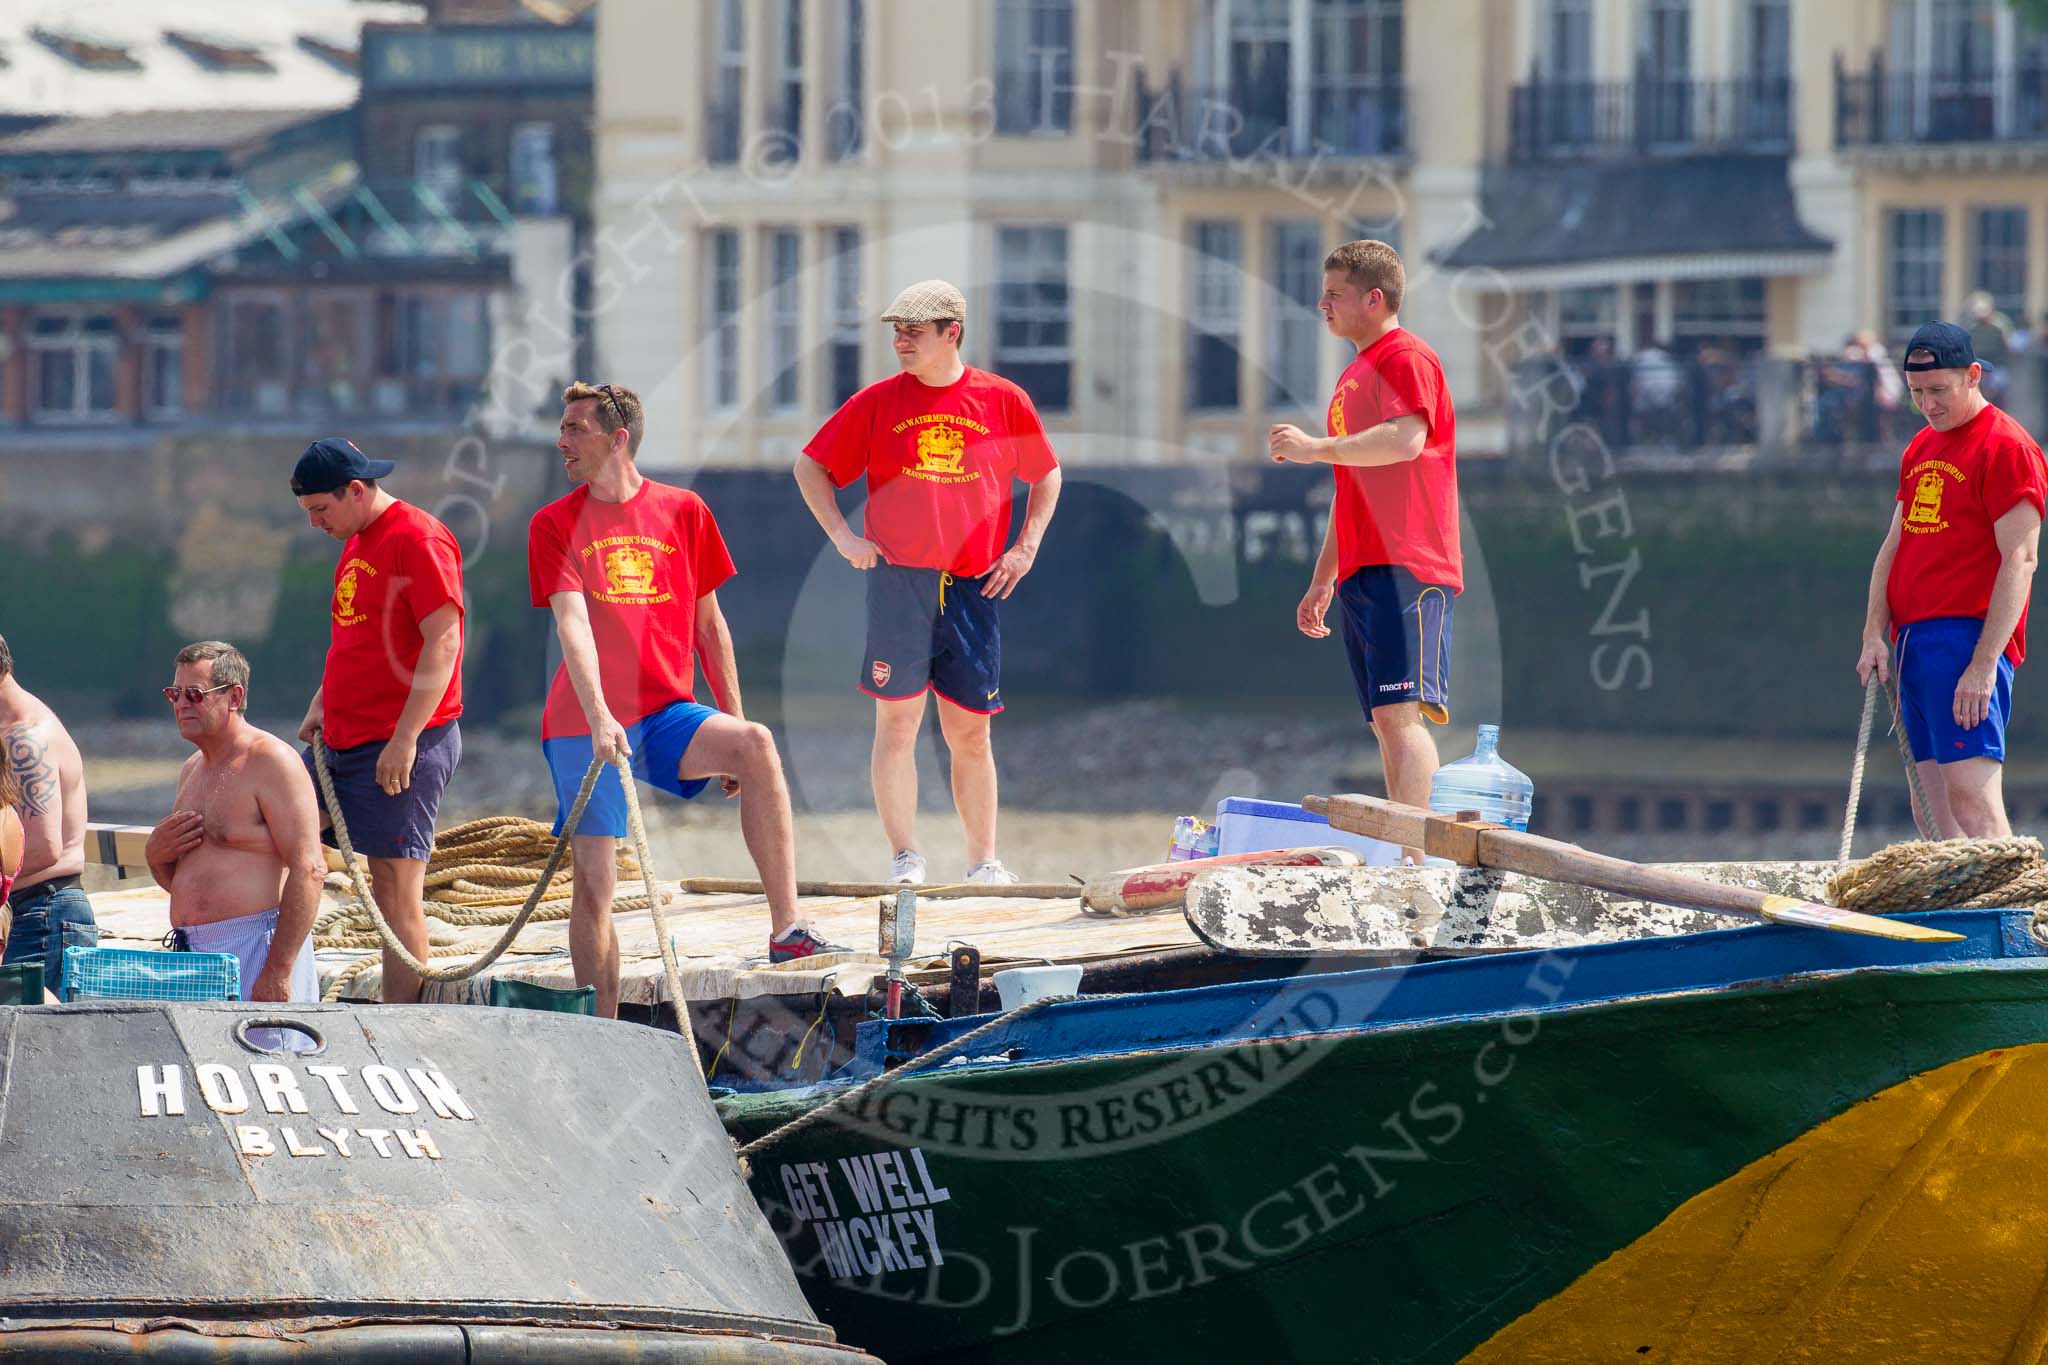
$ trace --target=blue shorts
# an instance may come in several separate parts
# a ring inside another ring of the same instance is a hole
[[[432,855],[439,802],[463,752],[458,720],[424,730],[419,737],[409,787],[393,796],[376,783],[375,767],[388,740],[378,740],[340,750],[327,750],[327,766],[353,848],[364,857],[429,861]],[[339,846],[328,824],[328,813],[314,773],[312,748],[308,746],[300,754],[314,788],[323,826],[323,837],[330,846]]]
[[[2013,666],[2008,657],[2000,656],[1986,720],[1968,731],[1956,725],[1953,712],[1955,689],[1980,640],[1983,622],[1976,617],[1926,619],[1900,628],[1892,651],[1902,720],[1915,760],[1948,763],[1972,757],[1988,757],[2002,762],[2005,756],[2005,732],[2010,713]]]
[[[1441,724],[1448,723],[1448,670],[1452,640],[1453,590],[1423,582],[1399,566],[1373,565],[1360,568],[1339,585],[1337,594],[1343,638],[1359,701],[1369,717],[1375,707],[1416,701],[1426,717]]]
[[[1000,696],[999,599],[982,596],[986,580],[879,563],[867,573],[867,649],[857,686],[870,695],[887,700],[912,700],[929,690],[967,711],[991,715],[1004,709]]]
[[[683,757],[705,720],[720,713],[714,708],[679,699],[627,727],[631,769],[640,781],[688,800],[702,792],[710,780],[706,778],[685,781],[678,776]],[[552,777],[558,805],[553,831],[559,836],[594,756],[592,738],[586,734],[543,739],[542,746]],[[626,806],[617,768],[607,763],[574,832],[576,836],[605,835],[623,839],[628,833]]]

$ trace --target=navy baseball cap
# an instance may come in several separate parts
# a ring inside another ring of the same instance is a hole
[[[1912,336],[1905,350],[1904,371],[1913,372],[1966,368],[1977,361],[1969,333],[1958,325],[1943,321],[1933,321],[1922,325]],[[1913,361],[1914,352],[1923,350],[1931,354],[1932,360]]]
[[[371,480],[383,478],[393,472],[395,464],[388,460],[370,460],[347,438],[331,437],[312,442],[298,461],[292,473],[291,486],[295,497],[331,492],[354,480]]]

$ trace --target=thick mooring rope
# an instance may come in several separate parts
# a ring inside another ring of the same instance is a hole
[[[463,965],[436,969],[420,961],[394,933],[375,902],[362,859],[355,855],[329,770],[324,736],[316,729],[312,742],[315,773],[359,909],[374,927],[380,943],[424,981],[464,980],[485,970],[504,953],[536,913],[571,846],[570,842],[607,760],[594,757],[535,886],[496,943],[482,955]],[[678,1030],[701,1077],[702,1068],[681,987],[679,967],[668,932],[664,909],[666,894],[652,874],[652,862],[629,757],[620,753],[609,760],[617,766],[627,808],[628,826],[646,895],[654,920],[670,1002]],[[341,986],[373,961],[367,958],[339,977],[322,998],[338,998]],[[430,948],[429,957],[466,954],[472,950],[450,944]]]
[[[2030,837],[1927,839],[1894,844],[1854,864],[1849,856],[1879,689],[1887,694],[1917,825],[1923,836],[1932,832],[1931,808],[1901,720],[1895,681],[1880,682],[1873,676],[1867,684],[1838,860],[1843,866],[1829,878],[1827,890],[1830,905],[1879,915],[1959,908],[2025,909],[2032,911],[2029,927],[2033,939],[2048,948],[2048,865],[2041,842]]]

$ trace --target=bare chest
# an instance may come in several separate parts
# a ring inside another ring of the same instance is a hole
[[[246,759],[235,759],[210,767],[202,767],[189,774],[180,790],[176,809],[197,811],[201,817],[203,840],[209,844],[263,851],[270,849],[268,831],[246,770]]]

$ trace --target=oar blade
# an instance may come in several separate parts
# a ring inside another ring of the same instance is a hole
[[[1905,941],[1934,942],[1960,941],[1962,935],[1904,921],[1814,904],[1783,896],[1769,895],[1764,898],[1763,915],[1774,923],[1857,933]]]

